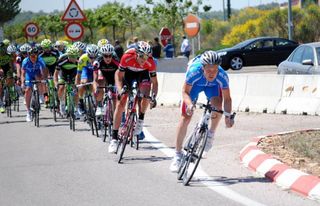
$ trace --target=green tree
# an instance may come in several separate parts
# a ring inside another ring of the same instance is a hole
[[[295,39],[298,41],[303,42],[312,42],[319,41],[320,39],[320,29],[319,31],[320,25],[320,21],[319,23],[320,15],[320,10],[319,6],[312,4],[300,12],[301,16],[301,20],[297,23],[295,35]]]
[[[5,23],[11,20],[19,13],[20,13],[21,9],[19,7],[19,2],[20,4],[21,0],[1,0],[0,9],[0,40],[1,40],[3,32],[3,28],[4,24]]]
[[[94,36],[94,29],[98,27],[98,24],[96,20],[97,18],[95,11],[91,10],[85,10],[84,12],[86,16],[87,19],[88,20],[83,22],[83,26],[89,29],[90,35],[90,40],[92,43],[95,39],[96,40]]]

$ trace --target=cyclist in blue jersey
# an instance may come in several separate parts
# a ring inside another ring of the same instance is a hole
[[[25,96],[27,113],[26,120],[28,122],[32,121],[31,116],[30,105],[32,90],[32,83],[28,82],[24,82],[26,81],[37,80],[41,80],[41,78],[45,76],[45,71],[46,66],[43,60],[39,57],[38,56],[39,52],[37,48],[30,48],[28,51],[28,57],[24,59],[22,63],[21,74],[21,78],[22,88],[25,88]],[[39,93],[43,95],[43,87],[39,87]]]
[[[215,108],[222,110],[222,102],[224,102],[225,122],[227,127],[232,127],[234,122],[231,118],[232,104],[231,95],[230,97],[229,81],[227,73],[219,66],[221,63],[221,59],[215,51],[207,51],[196,57],[189,62],[185,80],[182,91],[183,102],[181,106],[181,115],[177,130],[176,139],[176,153],[170,166],[170,170],[176,173],[181,162],[182,154],[182,146],[185,135],[193,113],[195,103],[196,103],[199,93],[203,91],[208,99]],[[219,122],[222,116],[222,114],[213,111],[211,118],[211,124],[208,133],[208,140],[205,149],[205,154],[212,148],[213,137]]]

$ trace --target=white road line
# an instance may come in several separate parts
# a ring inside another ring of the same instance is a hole
[[[194,178],[199,179],[201,183],[217,193],[227,198],[246,206],[265,206],[264,204],[257,202],[234,191],[228,188],[226,184],[216,181],[203,171],[200,166],[199,166],[194,176]],[[150,144],[169,157],[173,157],[175,152],[173,152],[175,151],[164,144],[159,140],[152,135],[146,128],[143,129],[145,136],[145,140],[150,142]],[[169,171],[169,165],[168,167],[168,173]]]

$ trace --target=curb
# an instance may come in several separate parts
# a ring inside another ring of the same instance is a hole
[[[306,130],[291,131],[275,134],[256,137],[251,140],[240,152],[240,159],[243,164],[250,169],[251,169],[261,176],[264,176],[274,182],[283,189],[290,190],[310,199],[320,201],[320,178],[316,176],[308,174],[296,169],[291,168],[285,164],[275,159],[273,159],[272,155],[262,152],[257,146],[260,140],[267,137],[271,137],[277,135],[283,135],[292,133],[296,132],[311,131],[320,130],[318,129],[310,129]]]

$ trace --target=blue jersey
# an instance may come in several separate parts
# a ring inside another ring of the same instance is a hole
[[[200,56],[198,56],[193,59],[192,59],[188,65],[188,67],[186,75],[186,80],[185,82],[189,85],[193,86],[208,87],[212,87],[218,85],[221,89],[225,89],[229,88],[229,79],[227,74],[222,67],[219,66],[218,73],[215,79],[211,82],[206,79],[204,75],[204,72],[202,68],[203,66],[200,61]]]
[[[32,63],[29,57],[27,58],[25,58],[22,63],[22,69],[25,70],[26,74],[32,75],[32,76],[39,73],[44,69],[46,68],[46,66],[43,60],[41,59],[43,58],[38,57],[37,61],[34,63]]]

